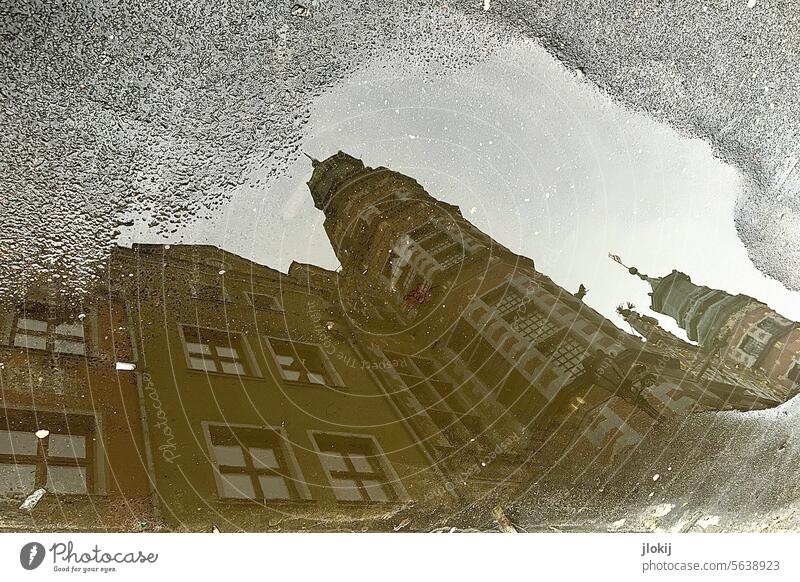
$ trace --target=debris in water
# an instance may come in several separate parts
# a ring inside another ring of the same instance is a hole
[[[47,491],[43,488],[39,488],[26,498],[19,508],[21,510],[29,511],[35,507],[39,502]]]
[[[517,531],[501,506],[497,505],[493,510],[494,517],[500,528],[501,532],[506,533],[518,533]]]
[[[404,301],[407,305],[420,305],[426,302],[431,297],[431,285],[423,282],[418,284],[415,288],[405,296]]]
[[[404,519],[398,524],[393,528],[393,531],[397,532],[405,527],[410,524],[411,520],[409,518],[405,518],[407,519]]]
[[[662,517],[668,514],[674,509],[675,505],[670,503],[664,503],[656,505],[652,508],[654,517]]]
[[[620,529],[626,522],[626,521],[625,517],[614,522],[610,525],[609,529],[616,530]]]
[[[704,529],[713,526],[718,526],[720,521],[720,516],[715,516],[707,515],[697,520],[696,525]]]
[[[310,12],[309,8],[301,4],[295,4],[291,10],[291,15],[299,17],[305,17],[309,16],[311,12]]]

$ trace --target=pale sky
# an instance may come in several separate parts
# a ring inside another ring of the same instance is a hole
[[[371,65],[312,103],[312,118],[306,129],[303,150],[321,159],[341,149],[364,160],[368,166],[386,166],[416,178],[432,196],[460,206],[465,217],[511,250],[532,258],[538,269],[572,292],[583,282],[589,290],[585,301],[620,325],[614,306],[629,300],[646,312],[648,287],[606,257],[611,251],[651,275],[663,275],[678,267],[696,282],[757,297],[792,319],[800,320],[800,297],[755,270],[735,232],[732,209],[742,183],[737,171],[716,159],[703,141],[683,137],[671,128],[618,105],[567,70],[533,42],[515,44],[470,69],[436,75],[392,75],[391,64]],[[284,272],[293,259],[335,269],[338,264],[322,227],[323,215],[314,208],[305,182],[311,174],[310,162],[304,157],[294,163],[283,178],[264,185],[257,171],[224,209],[185,228],[178,242],[213,244]],[[134,238],[148,243],[163,240],[142,232]],[[672,319],[659,317],[667,329],[678,330]]]

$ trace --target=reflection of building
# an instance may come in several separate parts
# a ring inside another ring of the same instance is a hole
[[[504,452],[525,459],[542,445],[595,447],[614,457],[637,443],[654,419],[697,410],[764,407],[778,400],[734,383],[694,376],[675,358],[651,350],[540,273],[530,259],[513,254],[467,222],[457,208],[434,199],[415,180],[384,168],[371,169],[342,152],[315,165],[309,186],[316,206],[326,213],[325,227],[342,267],[340,295],[355,325],[369,333],[370,351],[380,357],[389,349],[429,360],[432,369],[449,380],[445,394],[424,394],[418,383],[395,393],[398,408],[417,425],[420,434],[440,434],[426,442],[443,467],[453,456],[445,442],[449,427],[464,423],[455,419],[467,417],[482,437],[468,440],[491,448],[510,434],[520,438]],[[455,402],[450,422],[438,409]]]
[[[152,528],[154,518],[147,478],[139,398],[132,374],[114,370],[117,359],[131,360],[123,303],[112,297],[88,296],[80,306],[70,307],[44,292],[29,292],[27,300],[0,308],[0,388],[3,397],[0,412],[0,489],[2,528],[131,530]],[[30,512],[18,509],[22,500],[41,487],[47,492]]]
[[[155,476],[163,517],[172,528],[209,529],[215,524],[222,529],[297,529],[318,521],[324,528],[352,527],[345,522],[370,523],[407,502],[411,485],[424,489],[440,480],[435,471],[423,471],[432,466],[404,418],[400,418],[374,372],[361,355],[347,321],[335,299],[338,274],[295,263],[287,275],[211,247],[138,246],[131,250],[119,249],[113,257],[112,271],[127,295],[133,318],[141,322],[135,333],[137,369],[142,375]],[[395,525],[383,519],[381,527]]]
[[[709,354],[658,329],[654,322],[629,310],[625,318],[646,331],[647,342],[626,333],[535,269],[534,262],[511,252],[464,220],[458,208],[432,198],[414,179],[384,168],[369,168],[342,152],[322,161],[314,161],[309,188],[341,267],[337,272],[295,263],[284,274],[212,247],[144,245],[114,251],[106,280],[117,298],[79,313],[10,314],[4,330],[3,401],[9,409],[5,442],[26,454],[4,457],[0,483],[21,495],[42,484],[51,502],[68,497],[81,508],[111,482],[125,498],[147,497],[145,467],[153,484],[155,508],[168,527],[179,530],[366,529],[427,529],[447,519],[477,526],[492,517],[481,509],[512,498],[555,461],[566,459],[574,465],[623,460],[653,424],[666,417],[697,411],[762,408],[779,403],[784,390],[766,377],[719,362]],[[51,430],[48,442],[30,440],[45,419]],[[87,489],[60,491],[48,471],[62,479]],[[114,361],[135,363],[135,373],[112,371]],[[119,428],[127,422],[134,430],[124,438]],[[41,362],[28,366],[27,354],[37,354]]]
[[[732,295],[724,291],[697,285],[684,273],[674,270],[664,277],[656,278],[642,274],[633,266],[629,271],[651,285],[651,309],[674,318],[690,339],[707,351],[719,353],[723,359],[733,364],[766,374],[771,379],[783,386],[780,396],[785,398],[800,391],[800,324],[784,317],[754,298],[744,295]]]
[[[720,357],[718,352],[710,351],[685,341],[661,328],[656,319],[637,312],[631,304],[626,307],[620,306],[617,311],[634,330],[645,338],[650,349],[681,361],[684,369],[693,377],[701,380],[708,391],[715,391],[724,399],[730,395],[730,385],[736,385],[745,390],[739,393],[739,404],[744,404],[743,398],[751,398],[752,408],[759,408],[773,404],[785,396],[785,391],[781,385],[771,380],[764,374],[756,370],[746,369],[735,363]]]

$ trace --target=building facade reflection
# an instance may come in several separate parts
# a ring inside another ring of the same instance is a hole
[[[141,400],[133,375],[117,373],[115,364],[120,358],[130,363],[134,358],[129,338],[124,299],[112,293],[86,295],[81,304],[65,305],[62,300],[42,290],[31,290],[25,300],[4,305],[0,335],[0,389],[3,398],[0,413],[0,506],[3,529],[144,530],[155,528],[159,518],[153,507],[147,469],[148,448],[141,416]],[[48,492],[29,510],[19,510],[20,501],[42,489]]]
[[[2,340],[3,415],[0,476],[8,529],[46,521],[55,527],[133,529],[132,522],[174,530],[428,530],[446,523],[478,528],[548,469],[564,459],[602,471],[625,461],[654,425],[669,417],[705,411],[759,409],[777,405],[791,395],[797,382],[788,360],[797,357],[797,326],[760,305],[689,284],[686,275],[653,280],[653,308],[676,317],[700,345],[683,342],[628,305],[619,312],[648,341],[624,331],[536,269],[533,260],[513,253],[464,220],[458,208],[433,198],[414,179],[385,168],[371,168],[341,152],[323,161],[314,160],[309,189],[341,267],[336,272],[295,262],[285,274],[210,246],[140,245],[114,251],[103,289],[87,308],[65,309],[32,295],[25,303],[8,306]],[[39,487],[47,492],[34,510],[17,510],[20,500]]]

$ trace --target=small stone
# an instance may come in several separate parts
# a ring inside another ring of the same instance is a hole
[[[36,490],[23,501],[19,508],[21,510],[29,511],[35,507],[46,493],[46,490],[42,488]]]
[[[305,6],[301,4],[295,4],[291,10],[291,15],[299,17],[306,17],[310,15],[310,10]]]

